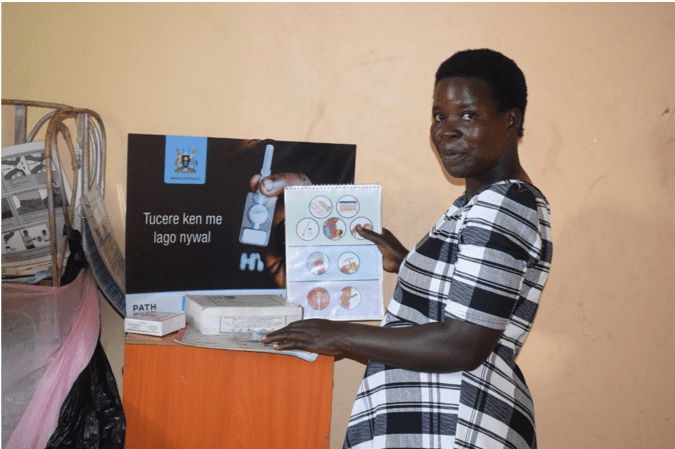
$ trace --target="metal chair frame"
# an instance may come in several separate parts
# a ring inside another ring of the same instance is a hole
[[[97,113],[89,109],[77,108],[62,104],[24,100],[2,99],[2,105],[14,106],[14,144],[31,143],[46,123],[45,140],[45,157],[49,218],[49,231],[52,236],[57,235],[53,186],[54,175],[59,182],[62,197],[67,198],[63,180],[66,176],[59,155],[57,139],[60,133],[69,151],[73,178],[71,185],[72,194],[69,201],[62,201],[64,215],[66,235],[62,242],[61,247],[57,248],[56,238],[50,240],[53,271],[53,286],[58,287],[63,269],[67,245],[73,229],[82,230],[81,217],[75,217],[75,211],[79,208],[83,195],[91,189],[97,188],[102,198],[105,192],[106,137],[103,122]],[[28,134],[28,108],[43,108],[51,110],[40,118]],[[76,142],[74,142],[66,121],[74,118],[76,125]],[[55,173],[52,167],[58,167]]]

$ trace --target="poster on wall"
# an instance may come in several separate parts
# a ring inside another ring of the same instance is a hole
[[[126,315],[149,310],[174,312],[184,311],[184,296],[188,294],[285,294],[285,253],[283,209],[283,197],[270,199],[251,191],[251,177],[261,174],[303,173],[315,184],[350,184],[354,182],[356,145],[341,144],[142,134],[128,134],[126,236],[125,247],[126,269]]]

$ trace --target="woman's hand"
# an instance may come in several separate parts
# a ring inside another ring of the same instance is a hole
[[[307,320],[296,321],[281,329],[270,333],[261,341],[266,344],[273,344],[274,349],[279,350],[302,350],[315,353],[334,356],[342,353],[341,344],[341,338],[345,329],[347,328],[347,323],[327,320],[323,319],[305,319]]]
[[[383,269],[388,272],[397,273],[403,260],[408,253],[408,251],[390,231],[384,228],[382,230],[382,235],[358,225],[357,224],[356,230],[362,237],[376,244],[383,257]]]

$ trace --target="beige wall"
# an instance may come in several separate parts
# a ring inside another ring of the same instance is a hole
[[[183,134],[238,138],[265,138],[358,144],[356,182],[383,185],[385,224],[410,247],[463,190],[456,180],[447,180],[430,147],[428,135],[433,76],[438,64],[456,50],[488,46],[513,57],[525,72],[531,93],[520,156],[529,174],[552,203],[555,252],[553,268],[537,321],[519,360],[534,395],[541,448],[666,448],[675,440],[672,417],[675,410],[673,325],[675,278],[670,258],[675,246],[675,4],[519,4],[407,3],[387,4],[186,4],[2,3],[2,97],[58,102],[96,110],[105,122],[109,146],[106,201],[117,237],[123,245],[126,150],[127,133]],[[341,361],[336,364],[331,447],[340,447],[351,403],[364,368],[354,362]],[[121,385],[122,321],[104,302],[102,340]],[[393,290],[394,277],[386,277],[386,294]]]

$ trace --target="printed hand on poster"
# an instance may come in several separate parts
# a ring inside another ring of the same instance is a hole
[[[260,174],[256,174],[251,178],[250,183],[251,191],[254,192],[258,191],[267,197],[281,197],[286,186],[295,186],[312,185],[311,181],[305,174],[299,173],[280,173],[264,177]],[[286,284],[285,253],[285,248],[276,245],[272,248],[267,248],[263,252],[262,256],[265,267],[272,276],[276,285],[280,288],[285,288]],[[277,201],[272,226],[272,233],[277,236],[284,233],[285,212],[283,201]]]

